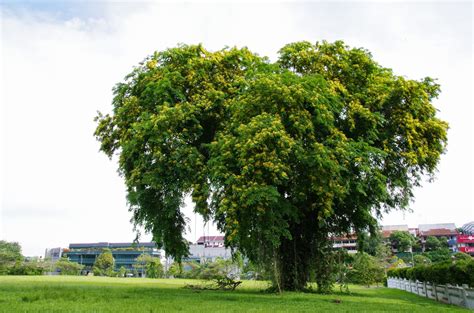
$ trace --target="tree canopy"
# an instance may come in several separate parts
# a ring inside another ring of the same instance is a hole
[[[111,276],[114,270],[115,264],[115,260],[112,253],[110,249],[104,249],[104,250],[96,259],[94,263],[93,269],[94,275],[103,276]]]
[[[160,258],[147,254],[142,254],[136,258],[136,262],[133,266],[137,272],[141,273],[146,275],[146,277],[153,278],[159,278],[164,275],[164,271],[163,266],[161,263]]]
[[[75,262],[71,262],[68,258],[64,257],[63,257],[55,263],[55,268],[59,271],[61,275],[80,275],[82,270],[84,267],[84,265],[79,264]]]
[[[313,272],[321,290],[330,286],[324,270],[327,255],[331,253],[330,236],[351,231],[375,230],[377,217],[390,210],[406,208],[412,196],[413,187],[420,185],[423,176],[432,177],[446,144],[447,124],[436,117],[436,111],[431,102],[439,93],[439,86],[433,79],[409,80],[376,63],[365,49],[348,47],[341,41],[330,43],[324,41],[320,43],[299,42],[286,45],[279,52],[279,58],[275,63],[244,48],[227,48],[212,53],[199,45],[183,45],[153,54],[140,63],[125,79],[114,87],[113,113],[97,115],[96,137],[101,143],[101,150],[111,157],[118,155],[118,171],[125,179],[128,200],[134,223],[152,234],[155,242],[178,261],[188,253],[187,243],[183,238],[186,221],[180,209],[187,195],[191,195],[197,212],[207,220],[215,221],[225,236],[225,244],[240,252],[256,264],[262,264],[272,269],[275,285],[281,289],[302,289]]]
[[[425,245],[425,249],[428,251],[432,251],[440,249],[442,247],[442,243],[441,242],[437,237],[433,236],[428,236],[426,239]]]
[[[21,251],[21,246],[16,242],[8,242],[0,239],[0,275],[8,273],[9,269],[10,268],[17,263],[21,262],[24,258]]]
[[[413,235],[406,231],[393,231],[395,232],[391,233],[389,239],[392,246],[394,248],[398,250],[398,252],[404,252],[408,251],[412,248],[416,241],[416,239]]]

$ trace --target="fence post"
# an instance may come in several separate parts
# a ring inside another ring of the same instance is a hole
[[[467,295],[467,291],[464,287],[460,287],[461,293],[462,293],[463,305],[464,307],[468,307]]]
[[[436,301],[440,301],[438,299],[438,296],[436,288],[436,285],[437,284],[433,283],[432,287],[434,294],[434,296]]]
[[[445,284],[445,289],[448,301],[449,304],[453,303],[451,301],[451,299],[449,289],[448,284]]]

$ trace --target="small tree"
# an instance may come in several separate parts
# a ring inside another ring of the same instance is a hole
[[[126,270],[124,266],[121,266],[118,272],[118,277],[125,277],[127,271]]]
[[[105,249],[97,258],[94,264],[93,269],[94,275],[101,276],[112,276],[113,274],[114,269],[115,261],[111,252],[109,249]]]
[[[158,278],[163,277],[164,272],[163,267],[163,266],[160,261],[160,259],[147,254],[143,254],[136,258],[136,263],[133,265],[136,270],[141,273],[145,273],[146,276],[150,278]]]
[[[68,259],[64,257],[57,261],[55,265],[57,270],[59,270],[60,274],[63,275],[80,275],[81,271],[84,267],[84,266],[75,262],[72,262],[68,260]]]
[[[375,258],[364,252],[358,252],[355,257],[352,271],[351,276],[353,282],[364,285],[368,287],[374,283],[378,283],[382,281],[384,276],[384,272],[383,267],[379,264]]]
[[[395,231],[390,235],[389,239],[391,244],[394,249],[397,249],[398,252],[405,252],[411,250],[416,241],[415,237],[408,232],[406,231]]]
[[[167,275],[168,276],[170,276],[174,278],[181,278],[183,273],[183,265],[177,262],[173,262],[175,263],[172,263],[168,270]]]
[[[430,251],[434,251],[439,249],[443,246],[442,245],[439,239],[433,236],[428,236],[425,243],[425,250]]]
[[[163,277],[164,272],[163,267],[163,266],[158,258],[150,258],[146,265],[146,273],[147,277],[152,278],[158,278]]]

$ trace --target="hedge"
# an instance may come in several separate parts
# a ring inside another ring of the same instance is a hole
[[[474,260],[460,260],[462,261],[450,262],[451,261],[427,265],[420,265],[420,266],[392,269],[387,272],[388,277],[404,278],[409,280],[425,282],[429,282],[437,284],[444,284],[459,285],[466,284],[474,288]]]

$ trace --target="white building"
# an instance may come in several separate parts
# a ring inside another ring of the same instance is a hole
[[[189,245],[189,250],[190,254],[187,260],[194,260],[200,262],[207,260],[213,261],[217,258],[227,259],[232,258],[231,249],[225,247],[224,242],[224,236],[203,236],[198,239],[196,243]]]

